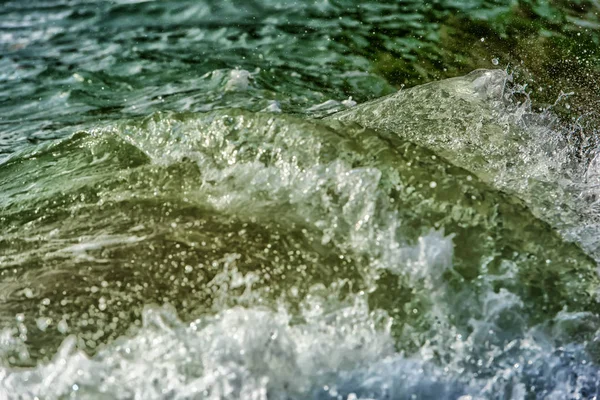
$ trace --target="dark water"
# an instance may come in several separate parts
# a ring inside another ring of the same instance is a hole
[[[0,14],[0,398],[33,399],[592,399],[600,392],[600,317],[598,263],[600,259],[600,159],[598,155],[598,36],[600,6],[597,2],[487,1],[383,2],[323,1],[94,1],[2,2]]]

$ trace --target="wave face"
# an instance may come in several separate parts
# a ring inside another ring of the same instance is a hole
[[[559,134],[545,115],[533,113],[512,98],[503,71],[477,71],[466,76],[419,86],[317,121],[266,111],[217,110],[204,113],[158,113],[83,131],[12,154],[1,165],[0,320],[3,329],[0,344],[0,392],[4,398],[341,399],[384,399],[591,398],[598,393],[598,276],[592,239],[576,234],[593,228],[593,211],[576,220],[571,217],[587,206],[593,164],[569,162],[568,146],[550,153],[546,140],[559,145]],[[234,76],[235,85],[244,85],[244,76]]]
[[[600,259],[597,237],[599,231],[598,212],[597,160],[592,156],[582,157],[578,148],[570,143],[567,134],[561,132],[557,118],[547,111],[538,113],[532,112],[529,100],[517,101],[515,95],[526,95],[504,70],[477,70],[465,76],[419,86],[367,103],[331,116],[342,121],[358,123],[362,126],[378,130],[381,134],[401,137],[430,149],[456,165],[468,170],[485,182],[502,191],[514,194],[525,201],[535,215],[548,222],[571,241],[576,241],[598,260]]]

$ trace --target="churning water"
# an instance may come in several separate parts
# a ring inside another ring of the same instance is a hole
[[[335,2],[126,2],[5,3],[0,19],[2,34],[0,178],[0,399],[83,399],[591,399],[600,395],[600,204],[600,162],[590,138],[585,151],[571,143],[564,124],[548,110],[533,111],[526,92],[503,69],[477,70],[468,74],[396,91],[383,77],[369,71],[369,59],[340,37],[362,41],[372,26],[393,23],[385,15],[394,5],[365,4],[360,15]],[[421,22],[450,4],[424,7],[408,2],[395,16],[401,27],[435,31],[437,24]]]

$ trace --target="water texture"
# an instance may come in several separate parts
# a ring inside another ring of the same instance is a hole
[[[596,2],[470,2],[222,1],[52,1],[44,2],[3,2],[0,10],[0,398],[15,399],[594,399],[600,394],[600,224],[600,172],[593,78],[563,82],[561,73],[536,63],[512,65],[530,53],[505,52],[507,45],[541,37],[580,57],[568,73],[594,76],[597,70],[594,48],[600,7]],[[447,33],[460,28],[462,49],[453,48]],[[483,64],[480,53],[490,42],[497,44]],[[544,42],[534,47],[547,56]],[[577,94],[557,96],[576,87]]]

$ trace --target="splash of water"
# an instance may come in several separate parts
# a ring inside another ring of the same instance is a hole
[[[531,168],[537,162],[558,163],[564,155],[550,156],[536,145],[536,135],[552,131],[522,106],[512,106],[504,95],[505,74],[497,71],[480,71],[464,77],[408,90],[374,103],[359,105],[327,121],[300,119],[283,115],[226,110],[204,114],[158,114],[85,132],[13,157],[3,165],[2,231],[2,323],[4,328],[2,384],[7,396],[154,398],[411,398],[476,398],[545,396],[583,398],[596,391],[598,308],[596,263],[580,248],[555,232],[563,226],[531,193],[543,178],[556,183],[551,166]],[[578,207],[558,181],[547,194],[560,193],[567,206]],[[147,307],[148,303],[170,303],[174,309]]]

